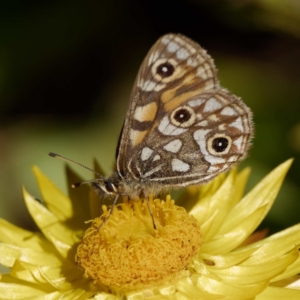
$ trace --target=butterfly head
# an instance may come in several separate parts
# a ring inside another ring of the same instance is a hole
[[[108,180],[100,180],[100,181],[96,179],[95,182],[92,183],[93,187],[97,189],[98,188],[100,188],[105,194],[109,195],[113,195],[117,193],[118,191],[117,187],[112,181]]]

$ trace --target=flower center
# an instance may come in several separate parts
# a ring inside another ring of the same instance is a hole
[[[85,276],[91,277],[95,283],[105,285],[114,290],[129,290],[156,284],[163,280],[169,280],[179,277],[182,270],[186,270],[191,260],[200,250],[202,243],[202,238],[198,222],[182,208],[175,205],[173,200],[168,195],[166,201],[150,199],[151,208],[153,212],[157,229],[154,230],[147,205],[144,201],[136,201],[130,200],[118,205],[106,224],[98,230],[102,220],[108,212],[106,211],[101,217],[94,220],[91,227],[87,230],[77,250],[76,261],[85,272]]]

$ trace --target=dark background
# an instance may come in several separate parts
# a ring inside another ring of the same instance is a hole
[[[278,230],[300,221],[300,187],[299,183],[300,157],[300,2],[291,0],[222,1],[178,0],[168,1],[146,0],[83,1],[75,0],[39,1],[21,1],[11,0],[1,4],[0,13],[0,216],[27,228],[34,228],[22,200],[21,183],[33,195],[40,197],[30,166],[36,164],[62,189],[66,190],[63,163],[46,156],[49,151],[57,152],[91,167],[95,156],[108,172],[113,164],[116,144],[127,106],[131,88],[140,64],[152,44],[162,35],[169,32],[182,33],[198,42],[214,57],[222,85],[241,97],[254,112],[255,136],[249,158],[241,166],[251,166],[252,173],[248,189],[280,163],[291,157],[295,160],[277,200],[263,225]],[[92,179],[92,173],[73,165],[84,179]]]

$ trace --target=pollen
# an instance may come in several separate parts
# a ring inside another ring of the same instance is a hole
[[[202,237],[199,224],[195,218],[187,213],[184,208],[176,206],[170,196],[167,196],[165,201],[159,199],[149,200],[157,229],[153,228],[152,219],[145,201],[137,201],[124,199],[124,203],[119,204],[114,210],[107,223],[98,229],[109,212],[104,206],[104,214],[92,221],[90,228],[86,231],[77,250],[76,261],[79,267],[84,270],[84,276],[92,278],[95,284],[107,286],[112,291],[128,291],[139,288],[146,288],[177,279],[187,272],[189,263],[198,253],[202,244]]]

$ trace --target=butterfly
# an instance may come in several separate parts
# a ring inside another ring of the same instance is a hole
[[[116,166],[111,176],[94,179],[92,184],[95,189],[103,193],[115,196],[111,211],[120,196],[124,195],[130,198],[137,198],[144,197],[147,201],[149,194],[156,195],[161,191],[193,185],[202,184],[211,180],[219,174],[227,170],[234,164],[245,157],[249,146],[253,131],[251,110],[236,96],[220,86],[215,65],[212,59],[200,45],[188,38],[180,34],[167,34],[158,39],[146,56],[140,68],[131,93],[129,106],[121,132],[116,152]]]

